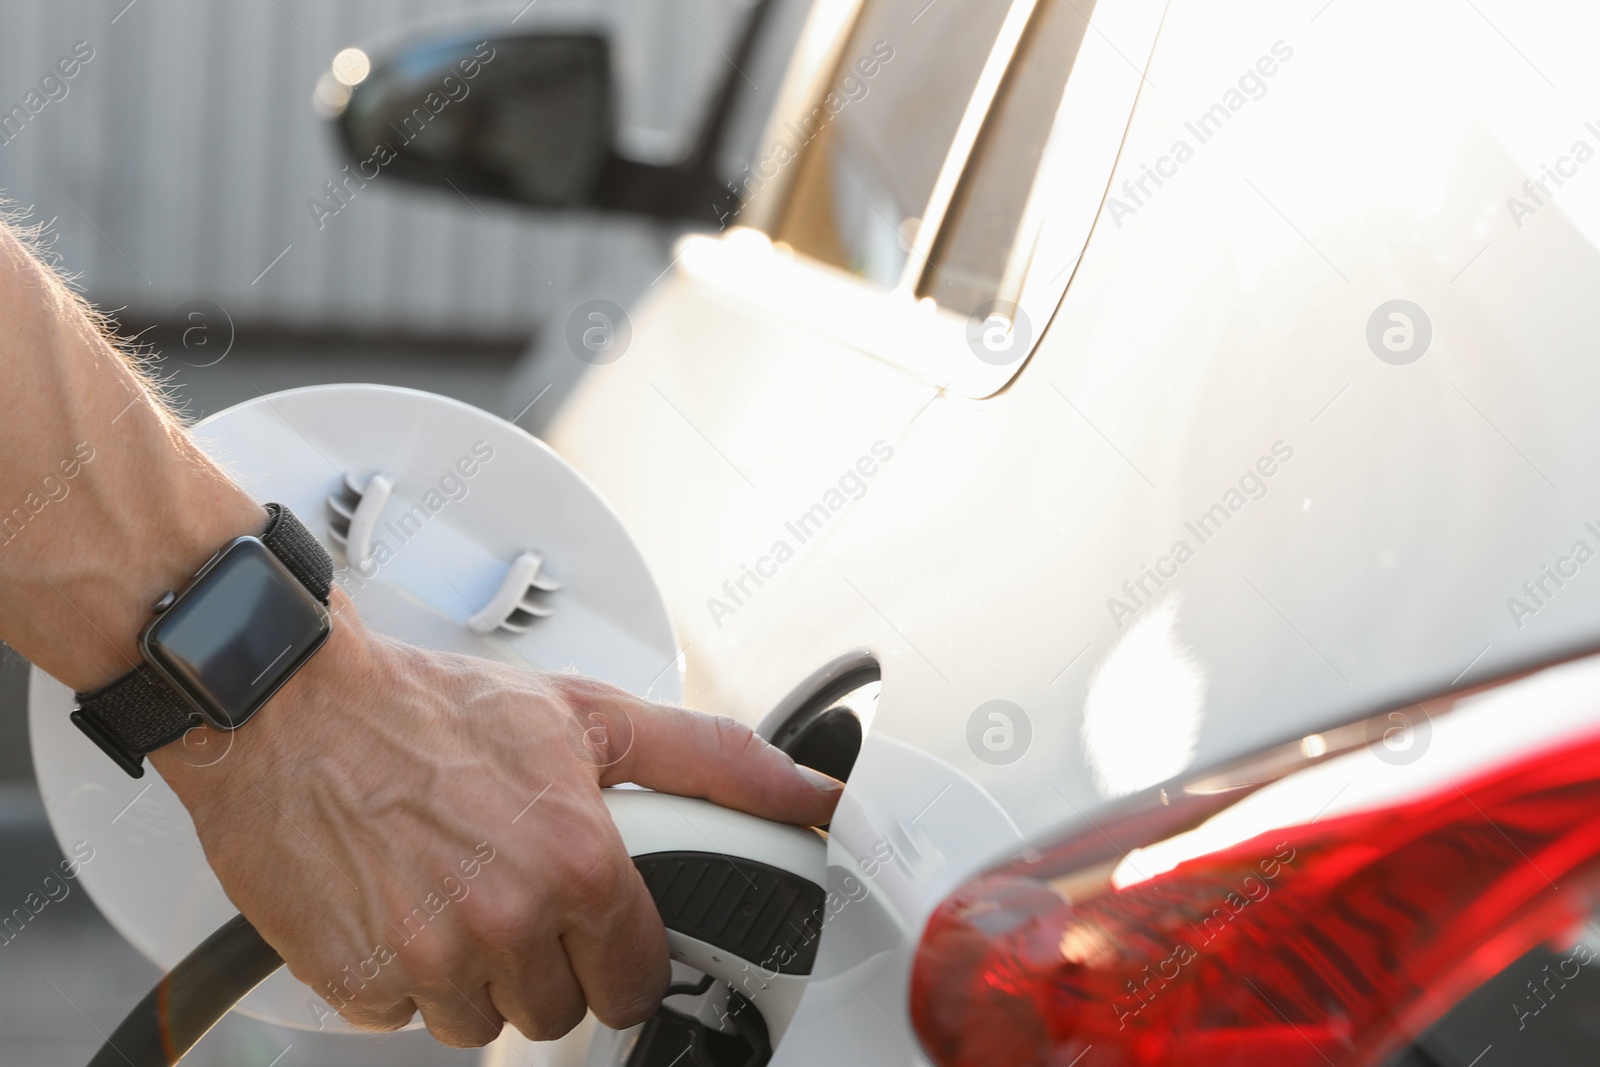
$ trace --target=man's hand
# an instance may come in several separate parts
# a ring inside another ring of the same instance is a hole
[[[612,1026],[636,1023],[651,1013],[667,982],[668,963],[662,926],[600,798],[601,785],[631,781],[799,824],[828,820],[839,783],[800,769],[738,724],[649,703],[597,682],[415,649],[371,635],[337,592],[329,641],[244,728],[230,735],[202,734],[210,754],[197,761],[181,740],[150,756],[192,814],[208,858],[231,898],[300,976],[358,1025],[395,1029],[420,1009],[439,1040],[458,1045],[484,1044],[509,1020],[531,1038],[553,1038],[577,1023],[587,1005]],[[265,512],[196,447],[135,365],[110,343],[85,305],[0,221],[0,543],[0,638],[75,691],[96,690],[138,664],[137,634],[159,593],[177,587],[216,549],[235,536],[261,532]]]
[[[725,804],[768,818],[805,825],[829,820],[840,783],[802,768],[738,723],[648,702],[591,679],[523,670],[468,657],[429,652],[371,635],[346,602],[338,601],[331,640],[244,729],[208,739],[207,752],[232,744],[225,757],[204,767],[191,766],[182,740],[151,756],[193,815],[209,860],[231,898],[300,977],[361,1028],[398,1029],[420,1009],[431,1032],[446,1045],[473,1046],[493,1040],[506,1020],[533,1040],[551,1040],[572,1028],[590,1007],[605,1024],[621,1028],[647,1019],[663,995],[670,973],[663,926],[601,799],[600,787],[625,781]]]

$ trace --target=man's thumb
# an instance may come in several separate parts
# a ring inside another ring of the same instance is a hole
[[[627,737],[614,739],[627,745],[625,753],[610,752],[611,765],[602,769],[601,785],[630,782],[663,792],[704,799],[760,817],[800,825],[819,825],[829,821],[844,784],[813,769],[796,765],[791,758],[735,719],[712,716],[666,705],[639,701],[609,710],[608,717],[624,711],[632,724]]]

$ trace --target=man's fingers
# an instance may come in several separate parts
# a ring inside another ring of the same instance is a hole
[[[670,981],[671,969],[665,934],[656,906],[614,827],[608,823],[594,834],[597,839],[590,861],[574,871],[573,887],[579,891],[570,898],[580,903],[571,915],[561,941],[589,1008],[603,1024],[618,1030],[646,1020],[659,1004]]]
[[[829,821],[843,784],[817,771],[795,765],[790,757],[735,720],[637,700],[617,691],[609,700],[591,698],[583,703],[580,713],[607,720],[610,749],[602,775],[602,785],[630,782],[677,795],[700,797],[765,818],[802,825],[818,825]]]
[[[552,936],[538,941],[517,952],[517,958],[510,963],[510,977],[489,982],[488,992],[499,1013],[530,1041],[550,1041],[565,1035],[583,1019],[586,1009],[584,993],[572,971],[560,940]]]
[[[407,997],[387,1004],[361,998],[341,1003],[334,1002],[340,1016],[357,1029],[375,1031],[391,1031],[400,1029],[409,1023],[417,1011],[417,1004]]]
[[[286,966],[292,975],[318,993],[329,1006],[328,1017],[336,1013],[346,1022],[357,1029],[371,1031],[393,1031],[404,1027],[416,1013],[417,1006],[410,998],[399,994],[398,990],[379,986],[345,969],[342,974],[326,961],[309,961],[301,957],[290,960],[286,959]]]
[[[448,981],[443,987],[433,987],[413,995],[429,1031],[440,1043],[453,1047],[468,1048],[486,1045],[498,1037],[505,1020],[495,1005],[485,985],[464,985],[456,981]]]

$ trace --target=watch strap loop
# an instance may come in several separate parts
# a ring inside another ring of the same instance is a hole
[[[268,524],[259,539],[323,605],[327,605],[330,598],[333,574],[333,562],[325,548],[288,508],[278,503],[267,503],[265,508],[269,516]]]

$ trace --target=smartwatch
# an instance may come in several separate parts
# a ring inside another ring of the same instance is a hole
[[[127,773],[136,778],[143,776],[143,755],[175,740],[202,723],[227,732],[241,727],[315,652],[332,632],[329,608],[333,562],[318,540],[281,504],[266,504],[269,520],[262,535],[238,537],[217,551],[182,588],[164,593],[152,607],[153,616],[138,637],[143,664],[101,689],[77,695],[71,721]]]

